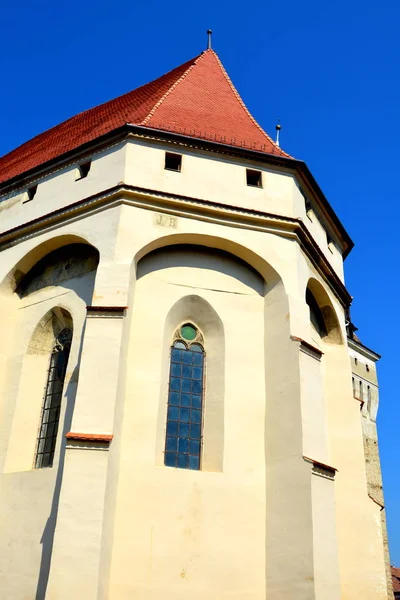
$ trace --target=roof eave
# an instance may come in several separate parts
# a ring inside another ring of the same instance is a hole
[[[129,134],[134,134],[146,137],[152,136],[158,139],[172,141],[193,147],[206,149],[266,163],[274,166],[292,171],[300,177],[313,192],[324,217],[328,222],[338,237],[343,247],[343,258],[346,258],[354,246],[353,242],[326,198],[305,162],[293,158],[280,155],[270,154],[252,149],[225,144],[216,141],[208,140],[139,125],[128,123],[97,138],[79,146],[59,156],[3,182],[0,182],[0,194],[9,192],[16,186],[20,187],[32,180],[46,174],[56,165],[70,162],[80,156],[100,149],[125,138]]]
[[[37,179],[48,174],[54,167],[69,163],[73,160],[77,160],[81,155],[86,156],[88,152],[98,151],[110,145],[110,143],[116,143],[123,140],[129,132],[129,126],[125,124],[102,135],[60,155],[41,164],[4,181],[0,182],[0,194],[5,194],[16,187],[20,187],[27,183],[31,183],[32,179]]]
[[[376,362],[381,359],[381,355],[366,346],[360,342],[358,342],[352,338],[348,338],[348,343],[349,347],[356,351],[360,352],[362,354],[367,358],[368,358],[373,361]]]

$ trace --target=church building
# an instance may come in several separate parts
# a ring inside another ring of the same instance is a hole
[[[0,158],[0,521],[0,596],[2,600],[336,600],[385,600],[392,597],[376,425],[378,394],[375,364],[379,356],[361,343],[348,316],[352,298],[344,283],[343,262],[354,245],[305,163],[289,155],[266,134],[247,109],[216,54],[211,48],[152,82],[59,124]]]

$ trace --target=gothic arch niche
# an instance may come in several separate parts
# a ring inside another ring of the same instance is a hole
[[[339,344],[343,344],[343,339],[339,322],[335,311],[327,293],[322,285],[315,278],[310,278],[307,285],[305,297],[310,313],[310,321],[313,334],[324,343]]]
[[[99,256],[97,249],[90,245],[83,238],[72,235],[63,235],[46,240],[25,254],[6,275],[0,285],[0,319],[2,323],[2,337],[3,347],[0,356],[0,393],[4,394],[8,404],[11,395],[9,390],[17,388],[19,384],[17,369],[10,369],[6,367],[8,360],[16,364],[15,357],[21,355],[27,342],[25,333],[41,319],[44,306],[50,307],[58,303],[56,298],[60,297],[68,310],[72,311],[79,321],[85,317],[85,306],[92,304],[92,299]],[[10,432],[10,409],[6,407],[2,421],[2,438],[7,439]]]
[[[73,334],[73,324],[71,315],[65,308],[55,307],[47,312],[39,321],[31,336],[23,358],[6,459],[5,471],[10,472],[30,470],[35,467],[52,466],[56,439],[60,437],[65,409],[63,402],[65,387],[67,364],[61,364],[61,359],[67,363]],[[39,442],[51,434],[53,438],[52,449],[46,451],[47,457],[38,459],[38,452],[43,456],[45,442]]]
[[[0,286],[0,320],[2,324],[2,337],[3,347],[0,356],[0,393],[6,393],[9,386],[14,387],[17,383],[10,380],[10,369],[2,368],[2,363],[6,364],[8,360],[21,353],[20,336],[21,329],[26,330],[41,318],[39,305],[32,301],[32,294],[37,295],[36,302],[53,299],[59,295],[74,292],[69,297],[82,298],[82,305],[91,304],[99,255],[98,251],[83,238],[75,235],[63,235],[50,238],[25,253],[3,277]],[[2,419],[4,429],[3,438],[8,436],[8,420],[6,416],[6,422]],[[7,251],[5,251],[5,263],[7,258]]]
[[[201,335],[199,339],[205,355],[204,374],[204,388],[202,392],[201,453],[200,468],[205,471],[223,471],[224,441],[225,367],[225,345],[224,328],[221,320],[213,307],[203,298],[197,295],[189,295],[182,298],[173,305],[166,318],[163,344],[163,372],[162,381],[166,383],[169,379],[171,352],[171,347],[177,339],[176,334],[182,325],[189,324],[195,325]],[[161,385],[157,440],[161,440],[162,444],[158,444],[159,448],[158,454],[163,453],[165,444],[168,403],[168,385]]]

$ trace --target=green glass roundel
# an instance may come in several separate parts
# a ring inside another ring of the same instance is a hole
[[[180,333],[182,338],[186,340],[191,341],[195,339],[197,335],[197,331],[193,326],[189,324],[186,324],[181,327]]]

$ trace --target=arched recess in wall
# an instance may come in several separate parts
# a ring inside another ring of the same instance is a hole
[[[215,307],[211,305],[212,298],[222,307],[231,307],[223,310],[233,310],[230,316],[231,322],[240,312],[241,308],[255,302],[259,309],[260,331],[263,327],[263,309],[265,286],[264,278],[251,266],[236,256],[222,250],[193,244],[181,244],[154,250],[139,261],[137,269],[138,293],[142,293],[142,281],[148,278],[153,287],[146,287],[146,293],[156,289],[162,298],[171,297],[171,300],[159,301],[160,310],[165,311],[169,307],[165,315],[164,333],[162,341],[163,350],[161,383],[157,430],[157,451],[159,464],[164,451],[168,401],[168,384],[171,350],[176,333],[183,324],[190,323],[200,332],[205,354],[205,384],[203,426],[203,443],[200,469],[208,471],[221,471],[223,464],[224,430],[225,352],[225,334],[222,320]],[[238,320],[236,333],[240,336],[240,324]],[[180,295],[181,297],[172,304],[167,304]],[[195,287],[197,292],[190,293]],[[264,348],[261,342],[261,353]]]
[[[93,246],[85,239],[80,236],[69,234],[68,235],[56,236],[49,239],[39,244],[21,257],[18,261],[9,271],[0,283],[0,295],[13,294],[16,290],[21,281],[30,270],[47,255],[66,246],[79,244],[80,245],[86,245],[99,255],[97,249]]]
[[[315,278],[310,278],[307,284],[305,297],[310,313],[310,321],[313,335],[316,335],[323,343],[340,344],[344,343],[338,318],[327,293],[323,286]]]
[[[259,273],[264,280],[266,293],[275,286],[282,283],[281,277],[271,264],[255,252],[244,246],[238,243],[222,237],[200,234],[188,233],[186,234],[175,234],[162,236],[154,240],[142,248],[136,255],[132,264],[133,269],[136,271],[140,260],[153,251],[163,248],[169,248],[173,246],[192,245],[223,251],[241,260]]]
[[[99,255],[97,250],[88,244],[78,243],[74,243],[63,246],[48,253],[42,258],[24,275],[20,277],[16,287],[15,292],[20,298],[24,298],[47,287],[68,287],[68,281],[75,279],[81,279],[86,275],[96,271],[99,260]]]
[[[7,461],[9,465],[10,449],[19,439],[13,432],[22,430],[27,424],[24,412],[18,411],[18,407],[30,398],[29,385],[24,385],[27,380],[25,360],[29,357],[29,365],[40,359],[32,359],[32,345],[40,337],[42,313],[53,306],[62,306],[74,320],[74,325],[76,341],[73,359],[74,366],[78,364],[83,330],[86,316],[86,306],[92,304],[92,299],[99,256],[98,250],[75,236],[60,236],[47,241],[30,251],[16,264],[2,284],[0,299],[1,312],[5,312],[4,326],[5,336],[9,340],[1,357],[5,363],[16,364],[16,369],[3,369],[4,376],[0,384],[0,394],[4,394],[5,402],[4,406],[5,412],[2,421],[2,431],[3,439],[8,441]],[[23,469],[30,468],[32,461],[30,456],[23,459]],[[36,374],[32,371],[35,381],[43,376],[42,363]],[[36,436],[38,424],[31,419],[30,425]],[[37,327],[36,335],[29,341],[29,333]],[[78,367],[74,371],[74,384],[76,388],[78,373]],[[30,436],[32,432],[27,430],[25,435]],[[45,383],[41,379],[42,391]],[[18,389],[18,397],[13,393]],[[22,389],[25,396],[22,401]]]
[[[6,471],[17,471],[52,466],[57,442],[63,425],[66,407],[64,402],[65,390],[66,377],[71,345],[73,341],[73,321],[70,313],[62,307],[54,307],[41,318],[30,337],[23,359],[6,460]]]
[[[169,311],[165,322],[163,360],[164,365],[170,366],[171,347],[174,340],[174,334],[186,323],[194,324],[201,333],[205,357],[204,378],[202,432],[201,469],[207,471],[222,471],[223,466],[224,436],[225,384],[225,339],[222,321],[212,306],[203,298],[197,295],[188,295],[180,299]],[[162,437],[165,438],[165,426],[167,418],[165,410],[168,405],[167,390],[160,390],[159,426],[163,429]]]

